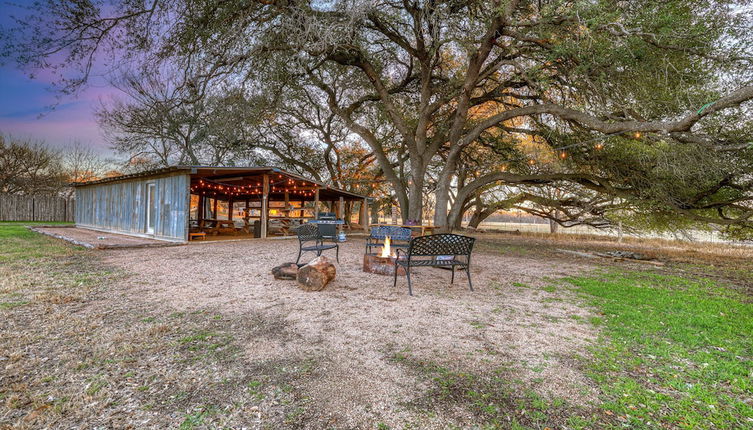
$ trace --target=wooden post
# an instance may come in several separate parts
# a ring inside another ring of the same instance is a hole
[[[213,206],[213,219],[217,220],[218,218],[218,210],[217,212],[218,206],[218,200],[215,195]]]
[[[338,206],[338,217],[342,219],[344,219],[344,199],[341,195],[341,197],[339,197]]]
[[[319,200],[319,187],[316,187],[315,191],[314,206],[314,219],[318,221],[318,216],[319,210],[318,212]]]
[[[359,216],[359,220],[361,223],[365,232],[369,232],[369,221],[368,206],[368,202],[366,198],[364,198],[361,204],[361,213]]]
[[[261,218],[261,238],[267,238],[267,231],[269,200],[269,175],[264,174],[263,177],[263,193],[262,197]]]
[[[233,203],[234,205],[232,198],[229,198],[228,203],[228,219],[231,220],[233,219]]]
[[[199,194],[198,199],[198,224],[201,230],[204,226],[205,206],[205,199],[203,195]]]

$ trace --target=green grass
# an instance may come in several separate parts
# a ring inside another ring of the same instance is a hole
[[[0,222],[0,229],[0,263],[5,262],[17,261],[29,258],[41,258],[61,256],[69,254],[74,247],[69,247],[63,242],[37,233],[29,230],[26,226],[36,224],[25,222]],[[51,224],[49,223],[35,223],[38,224]]]
[[[602,317],[590,320],[602,329],[602,337],[593,351],[594,357],[588,361],[591,375],[599,385],[604,395],[603,409],[621,422],[621,426],[640,429],[665,427],[703,429],[709,428],[730,429],[753,428],[753,307],[748,298],[706,280],[690,280],[676,277],[642,273],[609,273],[602,276],[569,279],[570,283],[577,287]]]

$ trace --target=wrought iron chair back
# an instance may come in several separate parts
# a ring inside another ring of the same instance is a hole
[[[412,239],[408,251],[409,258],[415,256],[431,256],[454,255],[464,255],[470,257],[475,240],[475,238],[453,234],[436,234],[434,235],[421,236]]]
[[[388,236],[393,240],[402,241],[411,241],[411,232],[410,228],[405,227],[391,226],[379,226],[377,227],[372,227],[371,232],[371,237],[377,239],[383,239]]]
[[[412,295],[412,288],[410,275],[412,267],[436,267],[449,268],[452,272],[451,284],[454,280],[456,267],[464,268],[468,281],[470,290],[473,291],[470,270],[471,253],[476,238],[452,234],[437,234],[413,238],[410,242],[407,252],[397,251],[397,258],[395,262],[395,268],[393,286],[396,286],[398,270],[398,266],[403,266],[408,283],[409,294]],[[460,259],[457,257],[465,257]]]
[[[320,241],[322,238],[322,236],[317,225],[315,224],[307,224],[309,223],[298,226],[295,230],[298,238],[301,243],[312,241]]]

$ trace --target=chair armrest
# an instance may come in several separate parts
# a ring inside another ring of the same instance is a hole
[[[401,254],[401,253],[406,255],[406,257],[410,255],[404,250],[400,248],[396,248],[395,253],[396,251],[396,258],[399,259]]]

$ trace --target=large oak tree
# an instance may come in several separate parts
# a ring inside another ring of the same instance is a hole
[[[632,211],[646,217],[725,225],[738,232],[751,228],[751,161],[753,80],[751,10],[738,2],[718,0],[619,1],[507,0],[477,1],[329,1],[120,0],[107,9],[83,0],[73,2],[50,0],[23,22],[22,37],[9,37],[4,52],[28,67],[48,67],[62,55],[64,66],[78,66],[80,74],[60,80],[63,91],[72,92],[85,83],[97,56],[137,61],[146,73],[167,62],[181,65],[186,96],[243,91],[247,100],[273,93],[281,111],[290,108],[282,94],[291,93],[297,108],[315,108],[359,138],[369,150],[385,179],[392,185],[404,218],[421,219],[426,188],[432,188],[434,223],[452,227],[472,200],[499,187],[518,187],[510,202],[562,221],[579,222],[593,216],[608,222],[610,214]],[[477,160],[473,176],[461,171],[480,146],[494,150],[496,155]]]

